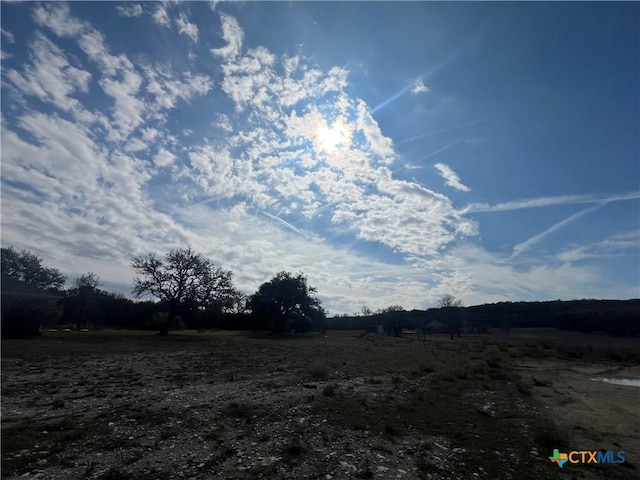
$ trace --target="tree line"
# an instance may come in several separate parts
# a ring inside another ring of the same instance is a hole
[[[245,295],[234,286],[233,272],[224,269],[190,248],[174,249],[162,256],[152,253],[133,257],[130,264],[134,272],[133,280],[135,301],[121,294],[103,290],[100,278],[94,273],[86,273],[75,279],[71,287],[65,288],[66,278],[59,270],[44,266],[41,258],[27,250],[17,251],[12,247],[2,248],[1,258],[3,307],[2,312],[3,333],[34,332],[33,325],[50,327],[63,326],[79,329],[90,327],[135,328],[156,330],[165,335],[172,329],[187,328],[203,329],[224,328],[271,331],[278,334],[291,330],[305,332],[313,329],[322,330],[326,328],[326,312],[316,294],[316,290],[302,273],[279,272],[270,280],[262,284],[253,295]],[[16,281],[10,288],[5,288],[6,284]]]
[[[443,304],[439,302],[438,307],[425,310],[399,310],[396,306],[372,312],[366,307],[358,315],[343,315],[328,319],[328,328],[340,330],[363,330],[380,324],[386,333],[392,334],[398,330],[407,329],[421,329],[425,328],[455,335],[462,331],[473,333],[483,333],[498,329],[508,333],[513,329],[528,328],[532,329],[549,328],[587,333],[603,332],[613,336],[640,336],[640,299],[620,300],[600,300],[594,299],[521,302],[503,302],[465,307],[456,303],[454,298],[454,304]]]
[[[63,326],[78,329],[91,327],[143,329],[155,330],[164,335],[173,329],[226,329],[270,331],[277,334],[292,330],[298,332],[332,329],[343,330],[365,330],[380,325],[388,335],[400,335],[403,329],[429,329],[459,336],[461,331],[480,333],[499,328],[507,332],[513,328],[555,328],[585,332],[607,332],[614,336],[640,335],[640,300],[585,300],[534,302],[504,302],[466,307],[451,294],[439,297],[437,308],[407,311],[400,304],[374,311],[365,306],[359,314],[338,316],[328,319],[315,290],[302,273],[280,272],[263,284],[251,296],[240,292],[234,285],[233,272],[224,269],[190,248],[169,250],[164,256],[152,253],[131,258],[135,301],[117,293],[104,290],[100,278],[91,271],[81,275],[66,289],[66,278],[59,270],[44,266],[41,258],[27,250],[18,251],[11,247],[3,248],[1,253],[2,291],[2,335],[37,332],[41,325],[52,327]]]

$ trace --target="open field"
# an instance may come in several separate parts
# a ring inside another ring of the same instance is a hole
[[[462,479],[507,479],[640,478],[640,389],[590,380],[595,377],[640,379],[640,341],[549,332],[460,338],[452,341],[446,336],[432,336],[423,341],[351,332],[278,337],[229,332],[198,333],[181,331],[162,338],[147,332],[51,332],[38,339],[2,341],[2,478],[127,480],[131,479],[339,479],[343,478]],[[567,465],[561,470],[547,459],[554,450],[624,450],[628,461],[620,465]]]

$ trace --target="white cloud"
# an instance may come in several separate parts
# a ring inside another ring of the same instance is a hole
[[[418,79],[415,83],[413,87],[411,89],[411,93],[415,95],[421,93],[425,93],[429,91],[429,88],[424,84],[422,79]]]
[[[586,251],[586,249],[581,247],[582,248],[574,248],[560,252],[556,257],[560,261],[564,263],[573,263],[584,259],[590,256]]]
[[[186,16],[182,13],[174,20],[180,34],[184,34],[191,38],[194,43],[198,43],[198,29],[197,25],[188,21]]]
[[[156,166],[161,167],[166,167],[172,164],[177,158],[174,154],[163,148],[161,148],[158,152],[154,158],[154,162]]]
[[[165,67],[152,67],[151,65],[143,67],[147,82],[146,91],[155,97],[155,106],[160,109],[170,109],[175,108],[179,100],[188,100],[192,97],[198,95],[204,95],[210,91],[213,86],[213,82],[207,75],[199,74],[193,75],[189,72],[184,72],[182,80],[176,79],[173,74]]]
[[[147,127],[142,129],[141,128],[142,136],[143,140],[150,142],[157,138],[159,134],[158,130],[154,128]]]
[[[382,164],[389,165],[395,160],[396,156],[393,146],[393,142],[390,138],[383,135],[378,125],[364,101],[359,100],[356,107],[357,111],[356,129],[363,133],[371,151],[379,158]]]
[[[117,10],[119,14],[125,17],[137,17],[141,16],[144,12],[142,7],[140,4],[132,3],[128,3],[128,4],[116,6],[116,10]]]
[[[139,138],[129,138],[124,147],[124,150],[129,153],[142,151],[148,149],[148,145]]]
[[[190,245],[234,271],[240,288],[248,292],[255,291],[260,284],[270,279],[286,265],[289,271],[302,271],[308,276],[310,284],[317,287],[328,309],[334,313],[358,310],[364,303],[378,309],[399,302],[409,308],[426,306],[425,293],[429,286],[428,273],[404,264],[390,264],[360,255],[348,248],[332,246],[321,238],[268,213],[254,213],[243,203],[229,209],[213,210],[204,205],[194,205],[180,208],[180,216],[188,224],[193,236],[189,240]]]
[[[442,177],[446,180],[446,184],[460,191],[469,192],[470,188],[461,183],[458,176],[450,167],[442,163],[438,163],[433,166],[440,172]]]
[[[238,112],[250,111],[254,123],[245,124],[245,129],[227,139],[227,143],[252,160],[251,174],[264,188],[246,200],[264,210],[266,205],[271,205],[270,214],[291,225],[282,215],[291,216],[313,222],[316,215],[327,215],[336,229],[346,228],[360,239],[380,243],[403,255],[434,255],[459,236],[476,235],[478,226],[457,212],[446,197],[423,189],[415,183],[395,179],[387,168],[397,157],[391,139],[385,136],[364,101],[349,98],[343,91],[347,85],[347,70],[335,67],[326,72],[307,66],[302,58],[285,56],[277,58],[264,48],[234,53],[233,58],[227,58],[223,70],[222,89],[235,102]],[[344,132],[335,148],[326,148],[322,133],[344,122]],[[220,186],[210,179],[206,182],[211,191],[229,197],[232,180],[225,174]],[[215,165],[214,159],[205,161],[194,151],[191,161],[206,173],[204,166]],[[328,118],[321,110],[324,100],[335,113]],[[292,164],[302,167],[301,171],[288,166]]]
[[[214,116],[218,119],[212,123],[212,127],[219,128],[227,132],[233,132],[233,127],[231,121],[228,115],[223,113],[218,113]]]
[[[637,252],[640,247],[640,230],[623,232],[611,236],[601,241],[591,243],[579,246],[573,245],[557,254],[555,258],[559,261],[567,263],[571,263],[605,257],[620,256],[630,252]]]
[[[535,265],[524,253],[570,218],[515,247],[513,260],[463,243],[480,232],[478,224],[464,216],[469,212],[498,211],[558,204],[609,202],[640,198],[638,193],[598,198],[593,195],[529,199],[490,206],[473,204],[462,211],[446,196],[398,173],[463,141],[458,140],[396,171],[396,146],[363,100],[350,95],[348,70],[341,67],[320,67],[301,55],[275,53],[262,46],[244,48],[244,32],[235,18],[220,13],[224,46],[211,50],[214,66],[202,71],[176,71],[170,60],[161,63],[115,51],[105,35],[87,23],[71,17],[68,5],[34,5],[34,19],[57,35],[72,38],[80,48],[67,50],[42,34],[31,35],[28,60],[4,71],[16,110],[2,120],[2,242],[32,249],[72,275],[84,272],[87,264],[109,283],[129,283],[132,273],[128,264],[131,255],[189,245],[236,273],[239,287],[249,293],[282,269],[305,272],[332,312],[357,311],[365,303],[375,309],[398,303],[408,308],[427,308],[441,293],[452,293],[469,303],[532,297],[538,292],[551,298],[589,295],[598,271],[576,262],[637,245],[638,235],[612,237],[596,244],[574,246]],[[168,3],[143,7],[135,3],[116,7],[122,16],[154,12],[160,24],[202,43],[205,30],[200,30]],[[463,191],[469,190],[446,164],[435,165],[450,186]],[[386,261],[368,257],[371,245],[385,254]],[[34,98],[47,103],[47,111],[36,113]],[[416,94],[427,88],[420,80],[412,88]]]
[[[208,202],[227,201],[242,223],[215,227],[224,241],[225,264],[254,282],[253,289],[287,264],[314,276],[334,309],[339,303],[382,306],[406,300],[405,305],[423,306],[422,295],[429,272],[419,272],[399,259],[435,255],[457,237],[476,234],[477,227],[459,214],[445,196],[422,188],[415,182],[397,180],[386,167],[397,158],[390,138],[386,137],[365,103],[346,94],[348,71],[337,67],[323,71],[309,65],[303,57],[278,56],[261,46],[242,52],[242,30],[235,19],[222,14],[223,36],[228,45],[213,52],[224,57],[222,89],[237,106],[248,110],[243,122],[219,111],[215,124],[226,136],[182,149],[188,162],[177,162],[179,146],[170,133],[148,123],[153,118],[162,125],[165,117],[157,113],[178,108],[180,101],[208,93],[214,85],[208,76],[185,72],[179,79],[167,65],[134,64],[125,54],[110,54],[104,35],[85,24],[74,33],[83,52],[100,67],[98,83],[113,100],[111,118],[99,118],[113,143],[100,147],[91,140],[91,129],[79,126],[64,133],[65,139],[56,137],[43,118],[28,127],[39,132],[43,147],[30,147],[10,131],[3,133],[12,149],[7,171],[11,178],[27,179],[40,192],[56,193],[57,208],[49,212],[51,224],[65,220],[78,234],[68,247],[99,257],[98,244],[128,252],[187,243],[210,248],[210,225],[193,227],[185,213],[169,219],[151,208],[152,203],[167,206],[180,202],[180,212],[195,200]],[[396,253],[400,266],[376,262],[337,249],[305,228],[322,217],[338,231],[348,230],[353,238],[384,245]],[[47,176],[40,166],[28,172],[17,159],[29,157],[65,159],[72,151],[77,159],[91,158],[96,170],[75,168],[73,184]],[[156,168],[171,167],[172,189],[152,199],[146,193],[154,171],[148,163],[133,156],[155,150],[152,160]],[[346,133],[334,150],[321,143],[319,131],[334,128],[341,123]],[[324,261],[333,254],[355,269],[336,274],[334,264]],[[249,259],[260,274],[246,271],[245,262]],[[31,235],[35,222],[16,231]],[[69,153],[61,156],[58,145],[69,145]],[[274,238],[256,237],[256,227]],[[333,116],[322,113],[322,106],[331,106]],[[84,199],[73,196],[76,191],[86,191]],[[139,217],[143,212],[151,216],[143,221]],[[45,207],[34,210],[44,216]],[[318,261],[309,265],[309,257]]]
[[[170,20],[166,9],[164,5],[160,3],[158,3],[154,12],[152,16],[153,20],[159,25],[167,27],[170,25]]]
[[[222,28],[222,37],[227,43],[227,45],[223,47],[211,50],[211,53],[222,57],[228,59],[235,57],[239,54],[243,43],[244,33],[236,19],[230,15],[221,13],[220,15]]]
[[[442,293],[452,293],[467,305],[504,301],[523,300],[542,300],[588,298],[602,298],[602,285],[598,285],[597,279],[601,276],[601,272],[595,267],[572,265],[549,258],[542,259],[536,264],[525,264],[516,266],[512,260],[499,254],[490,253],[475,245],[463,244],[452,248],[440,256],[415,261],[418,267],[427,270],[432,278],[436,278],[435,283],[423,293],[433,304]],[[629,285],[611,285],[609,294],[613,298],[633,298],[633,287]]]
[[[110,137],[114,140],[124,141],[136,128],[143,124],[146,107],[143,100],[138,95],[142,82],[142,77],[133,70],[124,71],[122,81],[114,80],[110,78],[103,78],[99,83],[105,93],[113,98],[115,103],[112,109],[115,129],[119,132],[119,135]]]
[[[57,3],[53,4],[46,4],[36,7],[33,12],[34,20],[40,25],[48,27],[57,35],[63,37],[75,37],[87,28],[87,24],[70,16],[70,8],[68,4],[64,3]]]
[[[162,119],[159,111],[174,108],[180,100],[186,101],[197,95],[204,95],[213,87],[209,76],[184,72],[181,79],[177,79],[170,69],[149,66],[142,63],[139,68],[144,72],[147,81],[146,90],[153,94],[156,100],[154,105],[148,104],[141,95],[145,79],[127,56],[123,54],[114,55],[109,52],[105,36],[85,22],[81,22],[71,17],[68,6],[62,4],[56,6],[38,7],[34,16],[39,23],[46,25],[57,33],[77,38],[79,47],[89,58],[99,66],[102,77],[97,81],[103,91],[115,101],[112,107],[112,123],[107,123],[101,118],[100,122],[107,132],[109,141],[123,142],[137,129],[152,119]],[[81,89],[86,90],[89,78],[88,73],[64,64],[58,59],[55,64],[59,70],[64,69],[65,77],[59,73],[47,81],[59,94],[54,98],[60,102],[69,96],[61,81],[68,83],[67,89],[75,84]],[[45,58],[60,58],[62,54],[55,52],[51,46]],[[45,51],[46,38],[38,42],[41,51]],[[67,111],[76,105],[74,99],[68,100]],[[84,119],[90,118],[88,112],[83,111]],[[14,74],[15,81],[20,82],[20,78]],[[157,7],[163,9],[163,4]],[[61,93],[67,93],[63,98]]]
[[[72,66],[63,51],[42,35],[38,34],[30,46],[32,62],[24,66],[24,72],[20,73],[13,69],[9,69],[6,74],[7,78],[24,94],[38,97],[42,101],[51,103],[65,111],[70,111],[77,108],[79,103],[72,95],[77,91],[87,92],[91,74],[86,71]]]
[[[0,28],[0,30],[1,34],[5,37],[7,42],[11,43],[15,43],[15,38],[13,34],[9,31],[2,28]]]

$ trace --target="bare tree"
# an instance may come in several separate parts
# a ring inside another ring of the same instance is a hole
[[[233,286],[231,271],[226,271],[190,248],[172,250],[162,258],[153,253],[132,258],[131,264],[138,276],[134,277],[134,293],[138,298],[145,295],[151,295],[161,301],[167,309],[167,317],[161,328],[160,334],[167,334],[176,316],[181,314],[190,309],[199,308],[217,304],[225,307],[232,303],[237,292]]]
[[[445,310],[445,315],[447,320],[450,337],[453,340],[454,329],[457,332],[458,339],[460,336],[460,319],[458,314],[453,310],[455,309],[463,307],[462,301],[449,294],[444,294],[439,298],[437,303],[440,308]]]
[[[452,307],[457,308],[464,306],[461,300],[457,299],[452,295],[448,294],[444,294],[439,298],[437,303],[440,308],[448,308]]]

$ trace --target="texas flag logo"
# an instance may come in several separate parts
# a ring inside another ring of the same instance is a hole
[[[552,462],[557,463],[557,464],[561,469],[568,460],[568,455],[565,453],[560,453],[558,449],[554,449],[553,454],[553,456],[549,457],[548,457]]]

